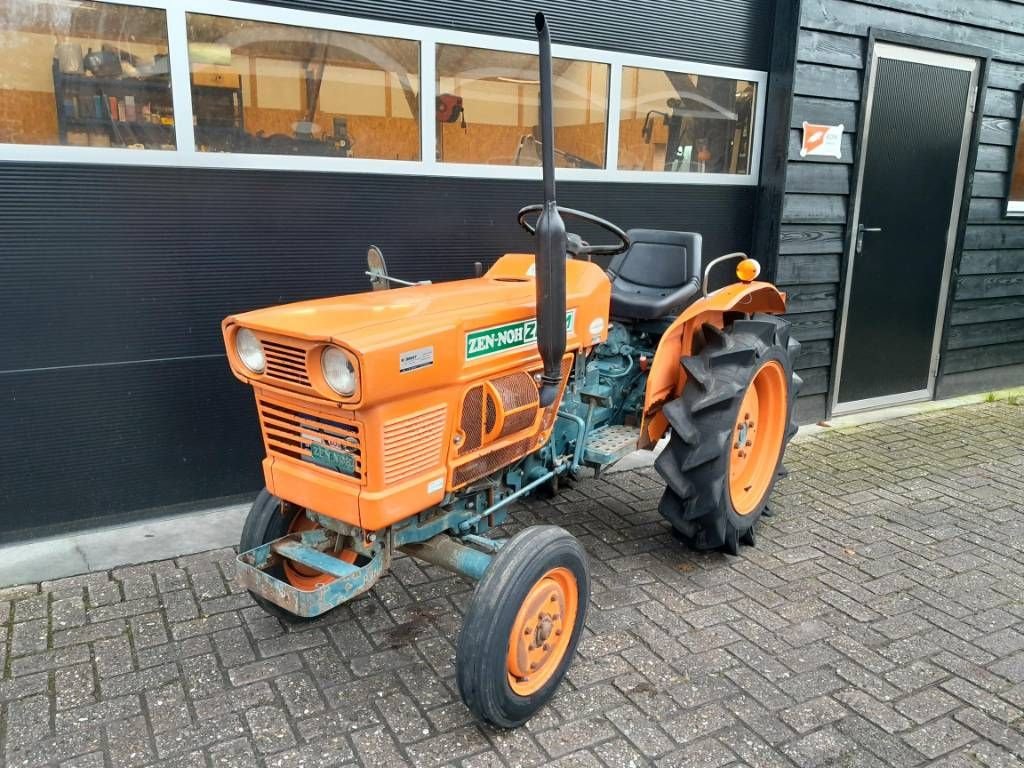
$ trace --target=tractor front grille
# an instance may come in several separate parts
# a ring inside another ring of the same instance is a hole
[[[271,341],[264,338],[262,342],[266,358],[265,376],[269,379],[273,379],[304,387],[311,387],[307,369],[305,349],[276,341]]]
[[[445,403],[408,416],[385,423],[383,429],[383,462],[384,484],[390,485],[442,465],[444,442],[447,414]]]
[[[339,417],[335,410],[328,413],[311,413],[308,406],[257,394],[257,405],[266,448],[268,455],[300,460],[310,463],[349,479],[363,481],[365,476],[362,427],[359,423]]]

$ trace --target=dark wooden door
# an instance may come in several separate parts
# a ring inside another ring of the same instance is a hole
[[[949,263],[957,229],[977,64],[974,59],[879,43],[875,45],[867,106],[867,131],[862,145],[848,274],[836,400],[838,412],[931,397]]]

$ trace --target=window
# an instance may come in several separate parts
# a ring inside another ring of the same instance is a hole
[[[357,34],[189,13],[187,19],[196,148],[201,151],[307,155],[416,161],[420,157],[419,108],[419,42],[410,40]]]
[[[437,158],[444,162],[535,166],[540,164],[539,93],[538,57],[535,55],[443,44],[437,46]],[[609,66],[602,63],[556,58],[553,62],[554,87],[553,91],[556,164],[563,167],[600,168],[604,166],[607,123]]]
[[[174,149],[175,139],[165,11],[84,0],[0,0],[0,143]]]
[[[1014,153],[1014,158],[1011,172],[1010,187],[1007,206],[1007,215],[1024,216],[1024,89],[1020,96],[1021,109],[1019,117]]]
[[[619,118],[618,169],[626,170],[729,174],[751,174],[752,140],[757,84],[751,81],[625,66],[622,70],[621,105]]]
[[[0,0],[0,162],[52,162],[453,176],[538,180],[542,151],[539,123],[539,62],[535,42],[284,7],[281,3],[195,0]],[[767,73],[558,44],[553,46],[554,153],[561,179],[583,181],[756,185]],[[1023,180],[1008,208],[1024,214]]]

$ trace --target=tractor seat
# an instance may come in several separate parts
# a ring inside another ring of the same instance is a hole
[[[695,299],[700,291],[701,235],[696,233],[641,229],[632,229],[627,232],[631,242],[627,250],[613,258],[607,270],[611,285],[611,314],[613,318],[636,320],[653,320],[678,313]]]

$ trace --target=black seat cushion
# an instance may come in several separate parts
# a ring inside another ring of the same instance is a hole
[[[696,233],[641,229],[627,231],[631,244],[625,252],[614,257],[607,270],[612,283],[611,300],[611,316],[624,319],[651,320],[678,313],[698,296],[700,285],[701,235]]]

